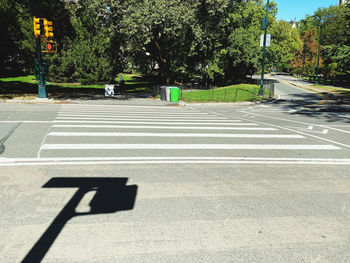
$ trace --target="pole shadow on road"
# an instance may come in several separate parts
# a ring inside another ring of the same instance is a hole
[[[51,246],[68,221],[74,217],[101,214],[114,213],[119,211],[132,210],[134,206],[137,192],[137,185],[126,185],[128,178],[73,178],[53,178],[46,183],[42,188],[79,188],[36,243],[21,262],[40,262],[45,256]],[[96,192],[89,204],[90,208],[90,212],[75,212],[78,205],[86,194],[91,191],[95,191]]]

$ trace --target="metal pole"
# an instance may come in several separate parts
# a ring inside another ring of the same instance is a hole
[[[318,74],[319,68],[319,63],[320,53],[322,38],[322,20],[321,22],[320,29],[319,40],[318,53],[317,62],[316,71],[315,84],[319,84],[319,78]]]
[[[47,98],[46,90],[45,85],[44,67],[42,59],[41,50],[41,44],[40,37],[37,37],[36,44],[36,49],[38,62],[39,68],[39,81],[38,94],[38,98]]]
[[[264,33],[263,48],[262,66],[261,80],[260,85],[259,96],[263,96],[264,92],[263,83],[264,85],[264,69],[265,65],[266,49],[266,40],[267,34],[268,20],[269,4],[269,0],[267,0],[266,13],[265,29]]]
[[[44,66],[43,65],[41,50],[41,42],[40,37],[36,37],[36,56],[38,61],[39,73],[39,77],[38,94],[38,98],[47,98],[46,90],[45,85]],[[31,0],[31,10],[33,15],[37,17],[40,17],[41,11],[40,6],[37,0]],[[43,25],[41,24],[40,32],[44,31],[43,30]]]
[[[303,57],[302,72],[302,77],[304,77],[305,66],[306,52],[306,46],[304,41],[303,44]]]

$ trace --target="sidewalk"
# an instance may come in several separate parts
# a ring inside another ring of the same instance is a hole
[[[176,106],[182,103],[174,103],[166,101],[162,101],[162,100],[151,97],[142,97],[136,96],[132,95],[117,95],[113,97],[106,97],[102,96],[95,99],[88,98],[86,99],[55,99],[47,98],[15,99],[17,98],[11,99],[4,99],[0,100],[0,103],[13,103],[34,104],[82,104],[80,103],[89,104],[94,104],[117,105],[128,105],[151,106]]]

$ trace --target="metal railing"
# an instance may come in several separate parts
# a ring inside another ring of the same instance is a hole
[[[259,97],[258,93],[260,87],[258,86],[254,89],[243,88],[239,87],[227,88],[221,88],[210,85],[199,85],[193,84],[175,85],[180,88],[180,100],[192,102],[227,102],[250,101],[254,101],[265,100],[275,98],[275,90],[273,82],[266,81],[264,84],[264,95]],[[160,94],[160,85],[154,87],[154,97]],[[201,91],[200,97],[198,92]]]

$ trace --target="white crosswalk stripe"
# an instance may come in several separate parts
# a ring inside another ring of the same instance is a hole
[[[266,150],[268,149],[273,150],[277,149],[282,150],[284,149],[293,150],[307,149],[312,150],[339,150],[340,148],[336,146],[330,145],[291,145],[293,144],[286,145],[276,144],[278,145],[270,144],[209,144],[45,144],[41,149],[60,149],[64,150],[77,149],[87,149],[91,150],[98,149],[111,149],[115,150],[126,149],[189,149],[187,150],[196,149],[214,149],[225,150],[236,149],[259,150],[263,149]]]
[[[305,137],[300,135],[296,135],[268,134],[219,134],[197,133],[147,133],[143,132],[143,133],[119,132],[50,132],[47,136],[81,136],[100,137],[98,136],[107,137],[113,137],[117,136],[126,137],[205,137],[214,137],[221,138],[219,137],[234,138],[303,138]]]
[[[245,158],[259,158],[268,157],[267,163],[271,162],[280,156],[281,151],[288,152],[289,162],[296,161],[314,163],[316,161],[306,154],[315,150],[324,151],[336,151],[342,149],[337,146],[316,141],[299,134],[294,134],[274,127],[261,125],[251,121],[244,121],[240,118],[236,119],[179,107],[150,107],[152,108],[125,106],[77,105],[62,105],[62,109],[58,113],[41,147],[39,154],[39,158],[48,158],[54,162],[66,157],[81,162],[87,161],[99,162],[95,158],[125,158],[121,160],[110,160],[119,163],[165,163],[169,162],[190,163],[232,163],[253,161]],[[306,158],[296,159],[302,152]],[[240,158],[233,160],[228,160],[224,158]],[[87,158],[82,161],[75,158]],[[265,163],[260,160],[254,162]],[[165,160],[156,159],[165,157]],[[140,159],[134,160],[135,156]],[[175,158],[186,158],[179,160]],[[204,158],[199,160],[195,158]],[[100,160],[105,162],[109,160]]]

